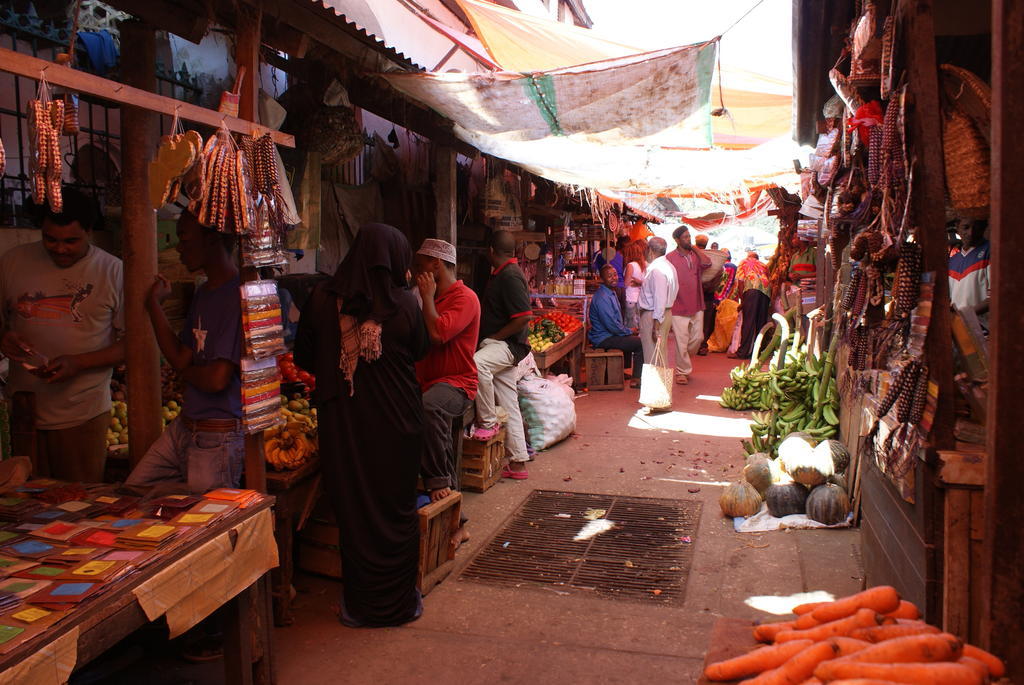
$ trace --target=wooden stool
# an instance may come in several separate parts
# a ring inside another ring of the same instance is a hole
[[[456,478],[455,489],[461,489],[462,458],[463,454],[463,442],[465,434],[465,428],[471,425],[475,419],[475,403],[471,402],[469,406],[461,416],[457,416],[453,418],[451,429],[452,433],[452,455],[454,462],[452,466]]]
[[[460,526],[462,496],[461,492],[454,492],[447,497],[418,509],[420,536],[420,546],[418,580],[418,585],[422,594],[426,595],[451,572],[454,565],[456,547],[451,538]]]
[[[477,492],[484,492],[496,483],[501,477],[505,453],[505,439],[506,431],[503,427],[495,436],[485,442],[472,439],[465,440],[463,446],[464,453],[460,475],[462,489]]]
[[[625,386],[624,375],[624,365],[623,354],[621,350],[613,349],[607,350],[596,348],[587,350],[584,354],[585,360],[585,370],[588,390],[623,390]]]

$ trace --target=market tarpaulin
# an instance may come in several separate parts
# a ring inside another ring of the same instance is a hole
[[[491,3],[477,0],[458,0],[480,41],[500,68],[512,72],[526,73],[547,71],[563,67],[634,55],[645,51],[641,48],[607,39],[591,30],[541,17],[535,17]],[[791,133],[792,109],[792,83],[732,66],[727,63],[717,70],[711,100],[715,109],[724,104],[727,113],[711,118],[714,146],[734,149],[748,149]]]

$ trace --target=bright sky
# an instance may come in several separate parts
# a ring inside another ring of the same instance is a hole
[[[631,0],[584,0],[585,6],[594,22],[592,30],[619,42],[650,50],[699,42],[718,35],[756,4],[756,0]],[[721,46],[723,63],[788,81],[792,80],[791,34],[791,0],[766,0],[723,37]]]

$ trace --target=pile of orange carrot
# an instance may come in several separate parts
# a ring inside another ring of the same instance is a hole
[[[1005,666],[999,658],[977,647],[963,644],[960,639],[922,621],[917,607],[901,598],[891,586],[877,586],[856,594],[829,602],[800,605],[793,610],[797,619],[754,627],[754,636],[759,642],[772,643],[738,657],[711,664],[705,669],[705,676],[712,681],[743,680],[740,685],[900,685],[982,685],[1005,674]]]

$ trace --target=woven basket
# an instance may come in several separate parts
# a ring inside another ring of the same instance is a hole
[[[943,147],[947,189],[951,206],[958,210],[968,210],[987,209],[990,201],[990,151],[984,139],[967,115],[955,108],[945,112],[943,130]]]
[[[313,152],[320,152],[322,164],[329,166],[341,164],[355,158],[364,148],[364,137],[351,108],[340,106],[321,106],[308,117],[299,133],[298,145]]]

